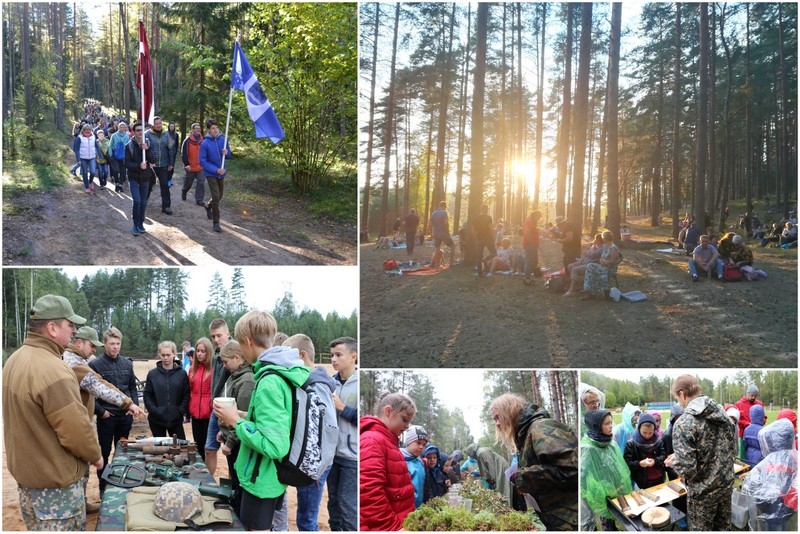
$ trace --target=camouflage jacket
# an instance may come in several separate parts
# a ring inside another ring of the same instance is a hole
[[[95,397],[126,411],[132,403],[132,399],[124,394],[112,384],[103,379],[90,368],[85,358],[79,354],[75,352],[75,348],[71,346],[63,353],[63,360],[75,373],[78,379],[82,403],[86,406],[90,420],[94,417]]]
[[[673,431],[673,441],[674,455],[673,468],[685,481],[689,493],[697,495],[731,487],[734,479],[734,462],[736,450],[734,425],[721,406],[708,396],[702,395],[691,400],[685,408],[684,413],[675,423]]]
[[[530,403],[521,410],[516,429],[515,443],[520,453],[516,487],[520,492],[529,494],[535,498],[542,511],[540,517],[548,530],[578,530],[578,440],[571,427],[550,418],[548,412]]]

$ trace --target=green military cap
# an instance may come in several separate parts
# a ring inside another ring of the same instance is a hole
[[[104,345],[99,339],[97,331],[93,328],[88,326],[83,326],[78,329],[75,335],[75,339],[81,339],[89,341],[96,347],[103,347]]]
[[[75,324],[81,325],[86,323],[86,319],[76,314],[75,313],[70,303],[66,298],[56,295],[45,295],[37,300],[31,309],[29,319],[34,320],[66,319]]]

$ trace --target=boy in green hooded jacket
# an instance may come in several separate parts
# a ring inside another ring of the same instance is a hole
[[[282,505],[286,486],[278,480],[275,460],[280,460],[289,453],[293,392],[280,376],[265,373],[271,370],[285,377],[296,387],[302,386],[308,378],[309,370],[304,365],[296,349],[283,346],[273,347],[273,339],[278,327],[273,316],[263,311],[249,311],[235,324],[234,335],[247,361],[252,363],[256,384],[247,413],[239,412],[235,406],[225,406],[215,399],[214,412],[221,422],[234,427],[240,443],[240,451],[234,466],[243,490],[240,519],[247,530],[270,530],[275,509]]]

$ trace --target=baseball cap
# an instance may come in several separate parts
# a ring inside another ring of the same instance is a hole
[[[31,320],[41,320],[66,319],[75,324],[81,325],[86,323],[86,319],[76,314],[73,309],[70,303],[66,298],[56,295],[45,295],[37,300],[29,313]]]
[[[83,326],[78,329],[75,335],[75,339],[81,339],[89,341],[96,347],[103,347],[104,345],[99,339],[97,331],[93,328],[88,326]]]

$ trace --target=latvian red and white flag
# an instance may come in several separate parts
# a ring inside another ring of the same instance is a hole
[[[143,21],[139,20],[139,54],[136,84],[140,90],[141,100],[141,106],[138,113],[139,119],[150,125],[152,124],[155,115],[154,92],[151,58],[147,38]]]

